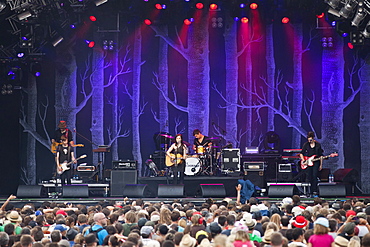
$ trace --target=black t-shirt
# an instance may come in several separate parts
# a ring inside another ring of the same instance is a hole
[[[323,150],[320,143],[316,141],[313,142],[315,142],[315,146],[313,148],[310,146],[310,142],[308,142],[304,143],[301,153],[305,156],[306,156],[310,157],[314,155],[318,156],[322,156],[323,154]]]
[[[71,147],[69,146],[65,147],[61,145],[59,145],[58,148],[57,152],[59,153],[59,162],[62,163],[66,161],[69,162],[71,161],[71,154],[73,151]]]
[[[207,146],[211,141],[210,142],[209,137],[205,136],[204,137],[202,141],[201,143],[198,138],[195,138],[194,141],[194,145],[197,146]]]
[[[73,139],[72,133],[69,129],[65,129],[65,130],[63,133],[61,129],[57,129],[55,132],[54,136],[54,140],[57,142],[61,142],[61,138],[63,135],[68,139],[68,143],[72,141]]]

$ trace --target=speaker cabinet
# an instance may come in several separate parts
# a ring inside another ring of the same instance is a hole
[[[180,184],[179,185],[165,184],[159,184],[158,187],[158,197],[183,197],[184,195],[184,185]]]
[[[110,196],[123,196],[123,191],[126,184],[137,184],[137,171],[135,170],[112,170],[111,173]]]
[[[17,194],[16,194],[18,198],[32,198],[47,197],[47,190],[41,185],[19,185],[17,190]]]
[[[318,184],[319,192],[319,196],[322,197],[345,197],[346,195],[346,188],[344,184],[340,183],[320,183]]]
[[[89,193],[88,186],[86,185],[65,185],[64,187],[63,185],[62,194],[63,198],[85,198],[89,197]]]
[[[268,196],[271,197],[290,197],[294,195],[299,193],[297,187],[294,185],[270,185],[268,189]]]
[[[151,195],[150,191],[148,189],[147,184],[127,184],[124,186],[123,193],[123,197],[135,197],[137,198],[150,197]]]
[[[360,179],[357,170],[351,168],[349,169],[338,169],[338,170],[334,172],[334,181],[337,182],[357,183]]]
[[[221,198],[226,196],[226,192],[225,189],[224,184],[200,184],[201,195],[204,197],[217,197]]]
[[[259,187],[260,188],[265,188],[266,186],[265,177],[265,173],[262,171],[245,171],[245,174],[243,178],[245,180],[250,180],[254,185]]]

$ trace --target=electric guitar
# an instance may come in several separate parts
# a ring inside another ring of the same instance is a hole
[[[338,153],[332,153],[332,154],[325,156],[321,156],[316,158],[316,155],[314,155],[310,157],[304,156],[305,161],[301,161],[301,167],[302,169],[306,169],[308,166],[312,166],[314,165],[313,162],[323,159],[326,159],[330,157],[334,157],[338,156]]]
[[[50,149],[53,154],[56,154],[58,145],[60,145],[63,143],[55,142],[56,141],[52,142]],[[76,144],[71,147],[84,147],[84,144]]]
[[[180,154],[170,154],[170,156],[166,155],[166,162],[165,160],[166,166],[171,167],[169,166],[177,165],[183,160],[183,156]]]
[[[68,162],[66,161],[64,162],[58,166],[57,167],[57,173],[60,175],[64,173],[65,171],[70,169],[70,165],[75,161]],[[88,156],[85,154],[83,155],[82,155],[75,160],[77,161],[81,159],[85,158]]]

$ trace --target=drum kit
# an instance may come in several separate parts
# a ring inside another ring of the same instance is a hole
[[[185,169],[184,174],[188,176],[212,175],[216,175],[221,169],[220,161],[221,151],[220,147],[214,144],[218,144],[221,138],[217,137],[212,137],[207,139],[214,145],[210,146],[197,146],[193,153],[189,154],[185,160]],[[188,146],[189,151],[192,151],[192,144],[184,141],[185,145]],[[161,134],[163,137],[171,139],[176,139],[168,134]]]

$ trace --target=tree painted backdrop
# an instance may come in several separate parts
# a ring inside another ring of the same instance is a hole
[[[22,93],[19,122],[22,133],[21,160],[21,183],[34,184],[51,176],[53,157],[49,151],[50,139],[59,120],[66,120],[69,128],[74,132],[75,143],[83,143],[85,147],[76,149],[77,154],[88,153],[87,163],[96,165],[99,157],[91,151],[103,144],[111,146],[111,153],[107,155],[107,160],[134,159],[138,161],[140,175],[145,175],[145,161],[155,150],[153,134],[160,131],[172,134],[182,133],[187,141],[193,142],[192,130],[198,128],[207,136],[217,136],[243,150],[247,146],[259,146],[267,130],[279,133],[283,148],[300,148],[308,131],[315,131],[317,138],[323,145],[325,153],[338,152],[340,157],[324,161],[324,166],[333,172],[340,168],[353,168],[360,171],[362,182],[370,175],[367,149],[370,135],[369,102],[369,66],[363,56],[359,57],[357,52],[348,48],[345,40],[337,35],[322,19],[318,26],[313,17],[310,21],[287,23],[266,23],[255,13],[247,24],[233,21],[229,14],[223,13],[222,25],[212,25],[220,19],[217,13],[201,10],[194,13],[194,22],[188,26],[181,22],[152,25],[122,23],[115,32],[99,32],[92,27],[88,33],[95,38],[95,48],[88,48],[79,32],[70,39],[64,41],[43,60],[44,75],[36,78],[28,74],[26,88]],[[101,44],[104,39],[114,40],[115,48],[111,51],[103,50]],[[322,37],[333,37],[333,47],[322,47]],[[362,191],[370,194],[370,184],[361,183]],[[110,162],[106,162],[106,169],[111,167]]]

